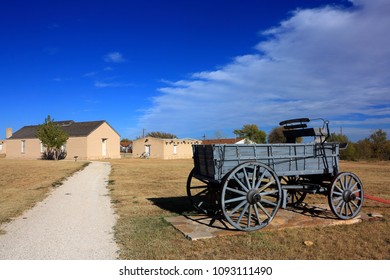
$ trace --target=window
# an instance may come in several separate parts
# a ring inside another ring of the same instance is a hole
[[[174,145],[173,148],[173,154],[175,154],[176,156],[177,152],[177,145]]]
[[[26,145],[25,140],[21,140],[21,153],[24,154],[25,152]]]

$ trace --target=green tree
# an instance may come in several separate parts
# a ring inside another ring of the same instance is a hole
[[[340,159],[347,160],[357,160],[358,156],[356,150],[356,144],[352,143],[348,138],[346,135],[334,133],[331,133],[330,136],[327,141],[330,142],[334,142],[343,144],[347,144],[346,148],[344,149],[340,149]]]
[[[66,151],[62,149],[63,146],[69,138],[68,134],[63,131],[59,124],[54,122],[54,120],[49,115],[45,120],[44,124],[38,126],[37,130],[36,135],[40,140],[46,149],[43,155],[43,159],[52,159],[56,160],[66,158]]]
[[[179,138],[175,135],[170,133],[162,132],[151,132],[146,134],[146,137],[151,137],[165,139],[176,139]]]
[[[258,128],[258,126],[254,124],[245,124],[242,129],[236,129],[232,132],[235,134],[239,137],[242,138],[246,138],[256,143],[266,143],[266,133]]]
[[[371,144],[372,152],[372,156],[377,159],[384,160],[388,159],[388,156],[386,150],[387,139],[387,135],[386,132],[381,129],[379,129],[372,134],[370,135],[369,140]]]
[[[267,139],[268,137],[268,143],[286,143],[287,140],[286,139],[283,133],[284,129],[282,126],[280,126],[272,129],[270,133],[269,132]]]
[[[357,159],[371,159],[373,156],[371,143],[368,138],[361,140],[359,140],[356,144],[356,153]]]

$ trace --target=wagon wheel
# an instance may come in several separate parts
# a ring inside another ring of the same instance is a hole
[[[354,218],[360,211],[362,207],[364,198],[363,186],[361,182],[358,177],[354,174],[349,172],[341,172],[333,179],[328,198],[329,204],[332,211],[337,217],[344,220]]]
[[[307,193],[301,190],[295,190],[289,189],[287,192],[287,204],[288,206],[297,207],[303,202],[306,197]],[[301,180],[298,178],[294,176],[290,176],[286,177],[281,177],[280,181],[282,185],[299,185]]]
[[[281,204],[282,198],[282,192],[280,183],[276,174],[271,168],[264,164],[257,162],[246,162],[234,168],[231,172],[227,174],[222,183],[221,204],[222,211],[227,221],[238,230],[251,231],[260,229],[268,225],[272,220],[276,214]]]
[[[193,168],[188,177],[187,182],[187,195],[191,203],[196,210],[201,213],[206,214],[215,214],[216,209],[218,209],[217,203],[218,195],[217,191],[218,187],[212,184],[205,180],[201,180],[194,177],[194,170]]]

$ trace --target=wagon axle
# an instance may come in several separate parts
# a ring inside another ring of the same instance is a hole
[[[261,203],[261,196],[258,190],[250,190],[247,194],[247,200],[251,206],[252,205],[253,205],[257,203]]]
[[[343,193],[342,197],[343,197],[344,202],[348,203],[356,199],[357,196],[356,195],[352,193],[353,192],[349,190],[345,190]]]

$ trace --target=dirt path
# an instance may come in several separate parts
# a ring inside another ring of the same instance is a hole
[[[39,259],[69,260],[116,259],[118,255],[118,248],[114,240],[113,230],[116,220],[110,201],[106,187],[111,167],[109,163],[93,162],[82,171],[77,173],[64,182],[62,186],[52,192],[49,197],[10,223],[0,227],[7,233],[0,236],[0,259],[26,259],[30,260]]]

